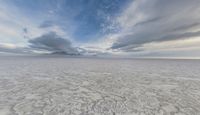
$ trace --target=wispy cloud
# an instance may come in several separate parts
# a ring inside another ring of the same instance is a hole
[[[39,28],[46,28],[54,26],[53,21],[47,20],[45,20],[45,21],[40,24],[42,25],[39,25]]]
[[[116,34],[120,35],[116,38],[116,40],[111,47],[112,49],[119,50],[127,52],[131,52],[138,51],[138,48],[143,46],[145,44],[156,42],[172,41],[177,40],[189,39],[200,36],[199,31],[200,26],[199,23],[200,17],[198,14],[199,10],[200,12],[199,4],[200,6],[200,1],[192,0],[191,1],[185,0],[171,0],[167,1],[163,0],[150,0],[152,1],[144,0],[136,0],[131,3],[116,20],[119,24],[121,27],[121,32]]]

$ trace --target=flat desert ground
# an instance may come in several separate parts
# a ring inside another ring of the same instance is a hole
[[[4,57],[0,57],[0,115],[200,115],[200,60],[151,59],[134,59],[90,58],[51,57]]]

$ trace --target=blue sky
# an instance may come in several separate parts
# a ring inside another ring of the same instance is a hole
[[[63,31],[67,31],[73,39],[79,41],[83,42],[87,42],[88,40],[95,39],[99,36],[101,36],[108,33],[109,32],[116,31],[114,30],[110,30],[104,31],[105,27],[105,25],[108,25],[113,22],[107,18],[110,18],[116,16],[117,16],[122,9],[128,2],[128,0],[72,0],[21,0],[6,0],[5,3],[8,7],[12,7],[16,8],[19,12],[21,14],[26,18],[40,27],[54,26],[55,25],[60,27]]]
[[[98,55],[122,55],[134,57],[142,56],[143,57],[200,57],[200,45],[199,47],[200,39],[199,40],[200,33],[200,18],[199,14],[200,8],[199,9],[200,1],[196,0],[168,0],[170,1],[162,0],[85,0],[0,0],[0,52],[6,53],[42,53],[65,52],[69,54]]]

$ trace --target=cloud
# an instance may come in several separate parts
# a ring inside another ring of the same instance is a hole
[[[55,54],[63,54],[74,55],[78,55],[79,53],[77,49],[78,48],[72,47],[72,46],[70,41],[59,36],[54,32],[50,32],[48,33],[43,35],[39,37],[29,40],[30,46],[32,48],[38,50],[42,50],[51,52]]]
[[[16,45],[8,43],[0,43],[0,51],[1,53],[5,53],[20,54],[32,54],[33,53],[29,48],[25,47],[16,46]]]
[[[199,39],[200,33],[200,1],[196,0],[126,0],[122,1],[118,0],[108,1],[88,1],[83,4],[83,0],[78,0],[78,2],[64,1],[60,1],[60,0],[52,2],[42,1],[32,5],[33,1],[27,1],[22,0],[17,2],[13,1],[3,1],[0,5],[0,43],[11,43],[16,45],[18,47],[5,47],[5,44],[1,46],[1,51],[16,52],[45,52],[71,54],[101,55],[102,54],[121,54],[125,53],[130,54],[135,53],[135,55],[147,54],[148,55],[157,55],[174,50],[178,51],[179,47],[185,50],[190,47],[188,45],[189,39]],[[186,40],[184,44],[178,44],[182,46],[178,46],[175,43],[180,40],[181,41]],[[197,47],[196,41],[191,43],[191,45]],[[77,48],[73,46],[79,46]]]
[[[23,31],[26,35],[28,33],[28,29],[27,28],[23,28]]]
[[[46,28],[54,26],[53,22],[49,20],[47,20],[43,22],[42,23],[39,27],[40,28]]]
[[[119,50],[127,52],[137,52],[143,50],[138,50],[139,47],[143,47],[144,44],[155,42],[159,43],[160,42],[180,40],[189,39],[200,36],[200,15],[197,14],[200,12],[200,1],[196,0],[168,0],[170,1],[162,0],[135,0],[128,6],[116,20],[120,26],[121,29],[114,43],[112,44],[111,49],[115,50]]]

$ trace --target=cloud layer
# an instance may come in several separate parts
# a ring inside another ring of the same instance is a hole
[[[50,32],[48,33],[43,35],[39,37],[31,39],[30,41],[29,39],[30,47],[37,50],[41,50],[48,51],[54,53],[61,53],[71,55],[75,55],[79,54],[79,53],[76,48],[72,47],[71,43],[70,41],[59,36],[54,32]]]
[[[7,54],[5,53],[18,54],[32,54],[33,53],[31,49],[30,51],[30,49],[26,47],[22,47],[16,46],[13,44],[4,43],[0,43],[0,53]]]
[[[163,0],[136,0],[131,3],[127,9],[125,9],[123,13],[116,19],[121,27],[121,31],[116,39],[116,40],[111,47],[112,49],[119,50],[127,52],[133,52],[138,51],[138,47],[143,47],[144,44],[155,42],[162,42],[176,40],[180,40],[187,39],[200,36],[200,14],[199,16],[200,9],[199,4],[200,6],[200,1],[196,0],[167,0],[169,1]]]
[[[97,1],[91,0],[78,0],[74,1],[70,0],[47,0],[43,1],[39,0],[7,0],[5,1],[1,1],[0,8],[0,52],[21,53],[47,53],[45,52],[73,55],[81,54],[90,55],[113,55],[144,56],[185,56],[200,56],[200,54],[195,52],[200,51],[200,14],[199,16],[200,8],[200,0],[101,0]],[[7,44],[14,44],[15,47],[11,47]]]

